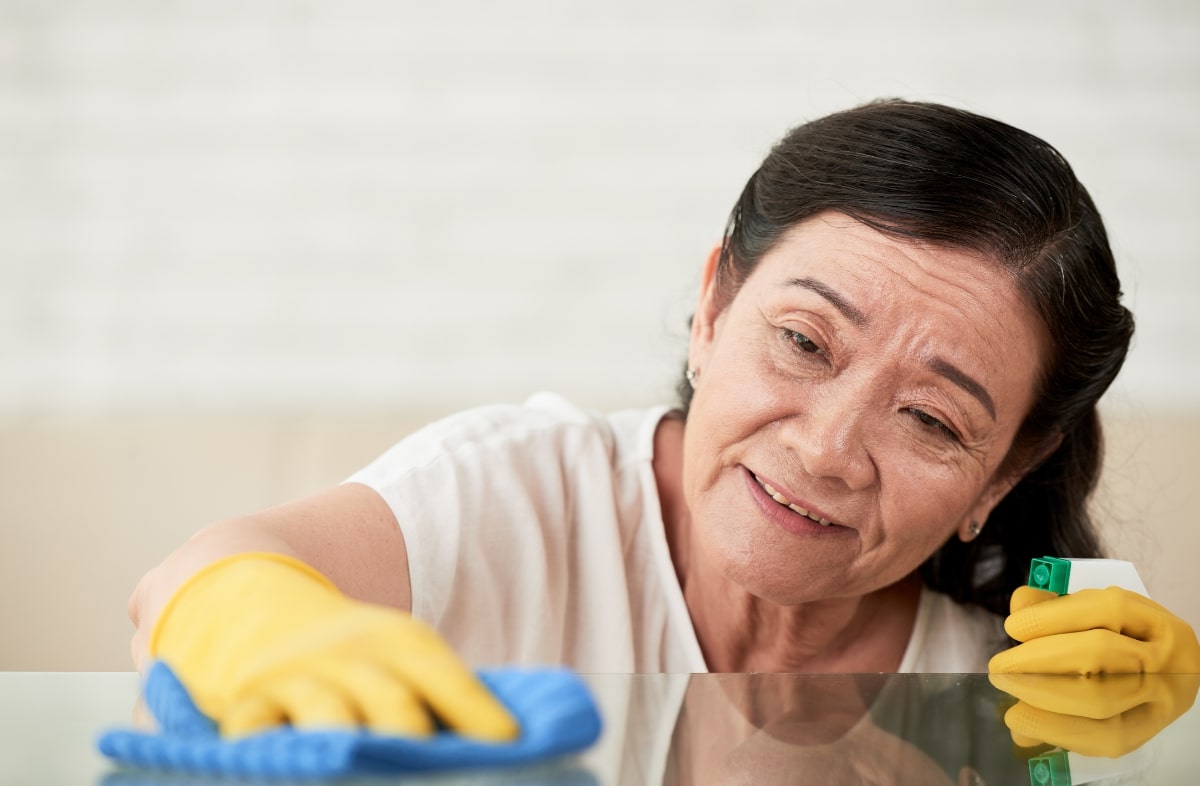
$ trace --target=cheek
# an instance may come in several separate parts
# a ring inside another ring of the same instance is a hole
[[[922,467],[913,462],[897,461],[891,468],[881,468],[881,513],[889,539],[939,544],[954,533],[982,492],[983,483],[957,467],[944,466]]]
[[[805,405],[799,397],[806,388],[792,384],[765,361],[748,354],[737,363],[715,364],[696,390],[688,420],[689,438],[697,458],[727,451],[753,436],[774,421],[788,416]]]

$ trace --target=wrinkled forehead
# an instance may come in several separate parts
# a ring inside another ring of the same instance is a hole
[[[928,362],[933,358],[945,358],[958,368],[970,369],[1002,388],[1017,385],[1010,393],[1024,402],[1021,387],[1033,387],[1050,342],[1042,321],[1027,300],[1015,275],[1001,262],[978,252],[885,234],[845,216],[827,213],[804,222],[791,229],[763,258],[736,295],[749,307],[781,314],[797,308],[815,308],[872,338],[872,344],[896,352],[896,360]]]
[[[742,286],[753,280],[758,287],[789,273],[819,272],[855,286],[861,297],[870,297],[882,306],[908,290],[945,300],[959,299],[1006,306],[1023,316],[1031,312],[1017,276],[1000,258],[971,248],[948,245],[884,232],[843,214],[825,212],[799,222],[784,233],[763,256]]]
[[[1006,276],[1019,286],[1018,274],[1009,262],[1005,250],[981,247],[971,238],[964,238],[963,243],[954,243],[922,237],[917,229],[910,232],[893,220],[865,216],[857,218],[835,210],[825,210],[802,218],[780,233],[762,253],[758,261],[740,260],[736,265],[730,257],[735,252],[727,239],[723,247],[722,265],[718,271],[718,284],[722,298],[727,302],[732,299],[761,263],[781,246],[794,242],[796,235],[809,236],[819,234],[826,242],[842,234],[847,241],[873,240],[883,246],[893,244],[918,250],[936,250],[958,254],[977,263],[981,271],[985,269],[995,271],[1001,279]]]

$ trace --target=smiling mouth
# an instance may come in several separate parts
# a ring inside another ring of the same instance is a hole
[[[764,490],[770,496],[779,504],[825,527],[830,526],[833,522],[825,518],[813,515],[807,510],[793,503],[781,494],[770,485],[751,473],[755,480]]]

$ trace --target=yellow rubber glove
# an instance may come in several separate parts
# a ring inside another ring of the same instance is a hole
[[[1200,675],[1168,674],[1124,674],[1099,677],[1029,674],[990,674],[991,684],[1020,700],[1003,717],[1016,745],[1027,748],[1048,743],[1086,756],[1120,757],[1138,748],[1193,706],[1200,683]]]
[[[365,725],[380,734],[427,735],[434,729],[433,716],[458,733],[490,741],[512,740],[520,732],[513,718],[464,665],[433,629],[399,610],[346,599],[328,579],[298,560],[274,553],[250,553],[224,558],[198,571],[171,597],[155,625],[149,644],[150,655],[166,662],[188,688],[196,705],[219,725],[222,735],[239,736],[284,722],[300,727],[323,728]]]
[[[1188,624],[1145,596],[1117,587],[1084,590],[1063,596],[1024,585],[1015,591],[1010,601],[1011,613],[1004,626],[1009,635],[1022,643],[993,657],[987,666],[990,673],[1102,674],[1131,673],[1200,673],[1200,642]]]

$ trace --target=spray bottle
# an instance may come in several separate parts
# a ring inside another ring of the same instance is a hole
[[[1116,586],[1147,596],[1147,591],[1135,567],[1128,561],[1112,559],[1066,559],[1047,556],[1033,559],[1030,566],[1028,585],[1062,595],[1086,589],[1100,589]],[[1113,759],[1086,756],[1059,749],[1028,760],[1031,786],[1078,786],[1136,770],[1142,758],[1137,749],[1119,758]]]

